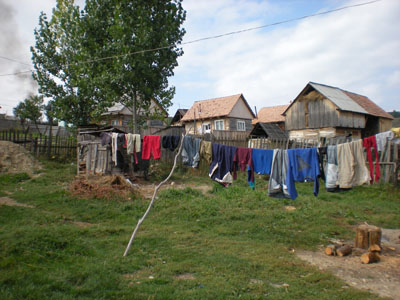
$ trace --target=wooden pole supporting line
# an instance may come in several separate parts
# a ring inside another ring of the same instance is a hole
[[[177,159],[182,149],[183,144],[183,140],[186,134],[182,134],[180,146],[178,151],[174,159],[174,163],[170,173],[166,179],[165,179],[156,186],[153,195],[152,199],[146,211],[143,216],[139,220],[133,232],[129,242],[125,251],[123,255],[124,257],[127,256],[137,232],[140,226],[150,211],[151,207],[152,207],[154,202],[159,188],[169,180],[173,173],[176,167],[177,161]]]

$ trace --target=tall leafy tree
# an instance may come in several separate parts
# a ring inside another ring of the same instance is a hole
[[[170,106],[175,89],[168,86],[168,77],[173,76],[173,70],[177,65],[177,58],[184,53],[179,46],[185,32],[181,26],[185,18],[185,12],[182,7],[181,0],[87,0],[85,8],[81,11],[73,4],[73,0],[58,0],[50,22],[42,12],[39,22],[39,27],[35,32],[36,44],[32,51],[35,68],[34,78],[38,81],[41,93],[54,99],[55,111],[58,119],[77,125],[84,124],[116,102],[121,102],[131,108],[136,101],[135,113],[139,111],[148,112],[152,99],[158,102],[161,107],[165,109]]]
[[[36,95],[30,95],[23,101],[18,104],[13,110],[14,115],[20,120],[21,124],[24,129],[25,122],[28,120],[35,124],[36,129],[39,131],[38,124],[42,117],[43,103],[43,97]]]

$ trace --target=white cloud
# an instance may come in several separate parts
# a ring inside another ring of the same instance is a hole
[[[397,32],[400,27],[400,1],[384,1],[365,6],[353,8],[330,14],[307,19],[284,27],[275,27],[271,30],[259,30],[194,44],[184,48],[185,52],[176,73],[184,79],[195,77],[198,70],[207,77],[200,80],[210,82],[206,94],[215,97],[243,92],[250,105],[259,107],[289,103],[302,89],[308,81],[313,81],[339,87],[347,90],[366,95],[387,110],[398,109],[399,105],[394,97],[400,93],[400,86],[392,83],[398,82],[400,65],[400,40]],[[236,1],[225,0],[217,7],[208,7],[211,13],[204,17],[207,6],[197,7],[202,13],[192,15],[199,20],[190,20],[191,15],[188,11],[188,25],[201,23],[201,18],[208,18],[204,26],[208,29],[207,25],[212,23],[211,18],[217,27],[230,31],[268,23],[268,18],[262,18],[260,11],[271,6],[266,2],[256,2],[250,1],[248,5],[235,5]],[[187,106],[199,98],[195,95],[190,99],[186,96]],[[175,84],[179,93],[181,78]],[[188,31],[202,31],[199,27],[193,29],[189,27]],[[349,5],[357,2],[351,1],[343,4]],[[214,28],[208,35],[214,34]],[[194,4],[188,8],[195,9]],[[240,15],[247,16],[240,19]],[[247,23],[246,19],[253,20]]]

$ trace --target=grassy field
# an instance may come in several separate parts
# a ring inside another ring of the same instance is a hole
[[[362,186],[342,194],[330,194],[321,189],[318,199],[312,195],[312,183],[295,184],[300,196],[294,201],[266,197],[267,181],[257,176],[256,191],[249,190],[243,175],[228,189],[214,183],[199,171],[179,170],[173,178],[173,182],[210,186],[208,193],[195,188],[171,189],[161,192],[152,210],[139,231],[128,257],[122,256],[135,225],[147,207],[149,201],[133,194],[132,201],[97,199],[79,199],[68,194],[67,187],[74,176],[75,166],[71,164],[58,164],[53,162],[46,165],[40,176],[31,178],[25,174],[0,176],[0,197],[7,197],[35,207],[0,206],[0,299],[238,299],[380,299],[375,295],[354,289],[329,273],[324,273],[298,259],[294,253],[298,249],[314,249],[327,243],[330,238],[352,239],[354,235],[353,226],[365,222],[387,228],[400,228],[400,189],[387,185]],[[284,210],[287,205],[296,206],[294,211]],[[158,172],[157,179],[166,175]]]

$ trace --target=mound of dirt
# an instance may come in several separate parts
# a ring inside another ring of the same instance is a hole
[[[0,173],[26,173],[30,175],[35,171],[41,168],[40,164],[23,146],[7,141],[0,141]]]
[[[82,198],[103,198],[110,199],[121,198],[127,200],[131,200],[131,196],[133,189],[131,185],[126,181],[124,177],[118,175],[104,176],[97,176],[93,175],[88,177],[84,176],[80,176],[70,183],[69,190],[72,195]]]

